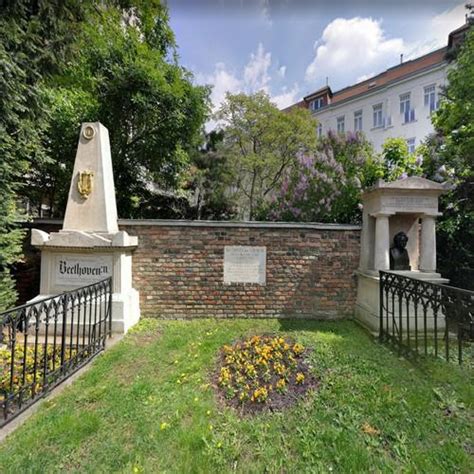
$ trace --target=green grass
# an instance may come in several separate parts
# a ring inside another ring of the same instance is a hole
[[[81,471],[86,472],[327,472],[472,472],[474,446],[472,437],[473,405],[472,370],[436,361],[413,364],[392,354],[389,349],[376,343],[353,322],[325,322],[258,320],[227,320],[161,321],[143,320],[135,331],[95,361],[92,368],[59,396],[45,403],[40,410],[0,446],[0,473]],[[265,413],[252,418],[239,419],[234,410],[217,405],[209,379],[220,346],[245,336],[265,332],[277,332],[287,335],[313,349],[311,360],[314,372],[321,380],[320,389],[283,413]],[[363,426],[378,430],[373,434],[364,432]]]

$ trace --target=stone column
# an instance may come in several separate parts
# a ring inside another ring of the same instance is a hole
[[[381,270],[388,270],[389,268],[389,214],[384,214],[375,214],[376,221],[375,226],[375,242],[374,267],[376,271]]]
[[[436,233],[435,216],[429,215],[423,215],[421,221],[421,247],[419,267],[422,272],[436,272]]]
[[[370,251],[371,251],[369,243],[368,235],[369,229],[368,230],[369,222],[369,217],[368,213],[364,210],[363,215],[362,223],[363,221],[361,236],[361,242],[360,247],[361,249],[360,254],[360,258],[359,269],[362,271],[367,271],[369,264],[368,266],[370,255]]]

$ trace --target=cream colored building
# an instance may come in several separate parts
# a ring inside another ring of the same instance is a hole
[[[322,88],[305,97],[302,101],[292,106],[308,108],[318,122],[315,130],[319,136],[325,135],[331,130],[335,132],[362,132],[373,144],[376,150],[380,151],[385,140],[390,137],[404,137],[412,153],[423,139],[434,131],[430,116],[438,107],[442,90],[447,82],[447,72],[450,64],[448,59],[453,49],[459,45],[469,27],[467,24],[449,34],[447,46],[410,61],[403,62],[373,77],[335,92],[328,86]]]

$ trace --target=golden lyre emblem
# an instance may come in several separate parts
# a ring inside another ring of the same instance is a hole
[[[88,169],[84,171],[80,171],[78,175],[78,190],[81,196],[86,200],[91,193],[93,185],[93,179],[94,173]]]

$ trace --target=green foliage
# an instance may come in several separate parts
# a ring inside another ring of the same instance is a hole
[[[231,167],[234,183],[232,197],[238,205],[240,217],[245,217],[253,220],[272,192],[280,186],[285,171],[295,163],[298,153],[314,150],[316,143],[315,124],[308,111],[299,108],[286,113],[279,110],[265,93],[259,92],[252,95],[238,94],[228,94],[216,116],[224,128],[224,141],[219,150],[227,159]]]
[[[52,215],[62,216],[68,190],[67,179],[72,169],[80,124],[84,121],[101,121],[109,130],[116,189],[128,189],[116,195],[120,217],[143,217],[156,210],[157,191],[173,192],[181,187],[184,172],[189,164],[189,153],[197,146],[208,109],[208,88],[193,85],[190,73],[180,66],[175,59],[174,38],[168,24],[168,12],[160,1],[148,2],[124,2],[117,7],[114,2],[106,2],[92,12],[76,37],[74,60],[69,62],[55,77],[44,85],[51,113],[51,119],[44,141],[49,161],[39,168],[31,184],[39,200],[47,195],[53,204]]]
[[[209,133],[206,138],[206,144],[198,150],[192,155],[192,164],[189,170],[188,183],[186,187],[188,192],[194,195],[192,218],[197,219],[226,220],[235,217],[237,210],[232,201],[229,191],[233,183],[232,168],[228,157],[224,154],[218,152],[218,147],[221,145],[224,138],[224,132],[214,130]]]
[[[76,27],[83,17],[88,2],[59,1],[39,2],[25,0],[3,1],[0,13],[0,174],[1,179],[0,192],[0,310],[12,306],[16,297],[9,269],[20,258],[23,233],[17,228],[16,223],[20,216],[17,206],[17,194],[23,191],[21,185],[31,169],[45,161],[45,155],[41,141],[42,134],[47,127],[48,119],[48,109],[43,106],[43,97],[39,86],[42,80],[57,71],[61,64],[69,57],[71,41],[76,32]]]
[[[330,132],[327,136],[320,139],[316,154],[299,154],[295,164],[285,175],[281,187],[275,194],[272,202],[265,211],[268,218],[289,221],[305,221],[359,223],[361,218],[360,205],[362,189],[372,185],[376,179],[382,175],[381,163],[372,146],[361,133],[338,134]]]
[[[374,342],[366,332],[351,321],[330,322],[293,320],[250,320],[240,320],[144,321],[121,341],[95,360],[89,371],[56,397],[48,400],[0,446],[0,469],[1,473],[46,472],[283,472],[295,473],[308,472],[471,472],[472,468],[473,412],[472,369],[428,360],[414,364],[391,353],[388,348]],[[269,412],[252,417],[240,417],[234,409],[222,405],[216,398],[210,377],[220,348],[255,333],[280,335],[313,349],[308,355],[312,373],[321,382],[315,391],[282,413]]]
[[[382,164],[383,179],[387,181],[393,181],[404,177],[421,175],[422,170],[420,165],[420,161],[414,153],[409,153],[407,144],[405,138],[387,138],[383,145],[382,155],[383,159]]]
[[[424,158],[423,168],[427,177],[439,181],[445,181],[451,185],[451,190],[440,198],[440,209],[443,213],[438,225],[437,251],[439,268],[443,275],[451,279],[452,284],[474,289],[474,248],[472,243],[474,239],[474,87],[474,30],[472,26],[460,50],[453,66],[448,73],[448,85],[445,90],[440,106],[434,117],[435,134],[427,139],[421,150]]]

